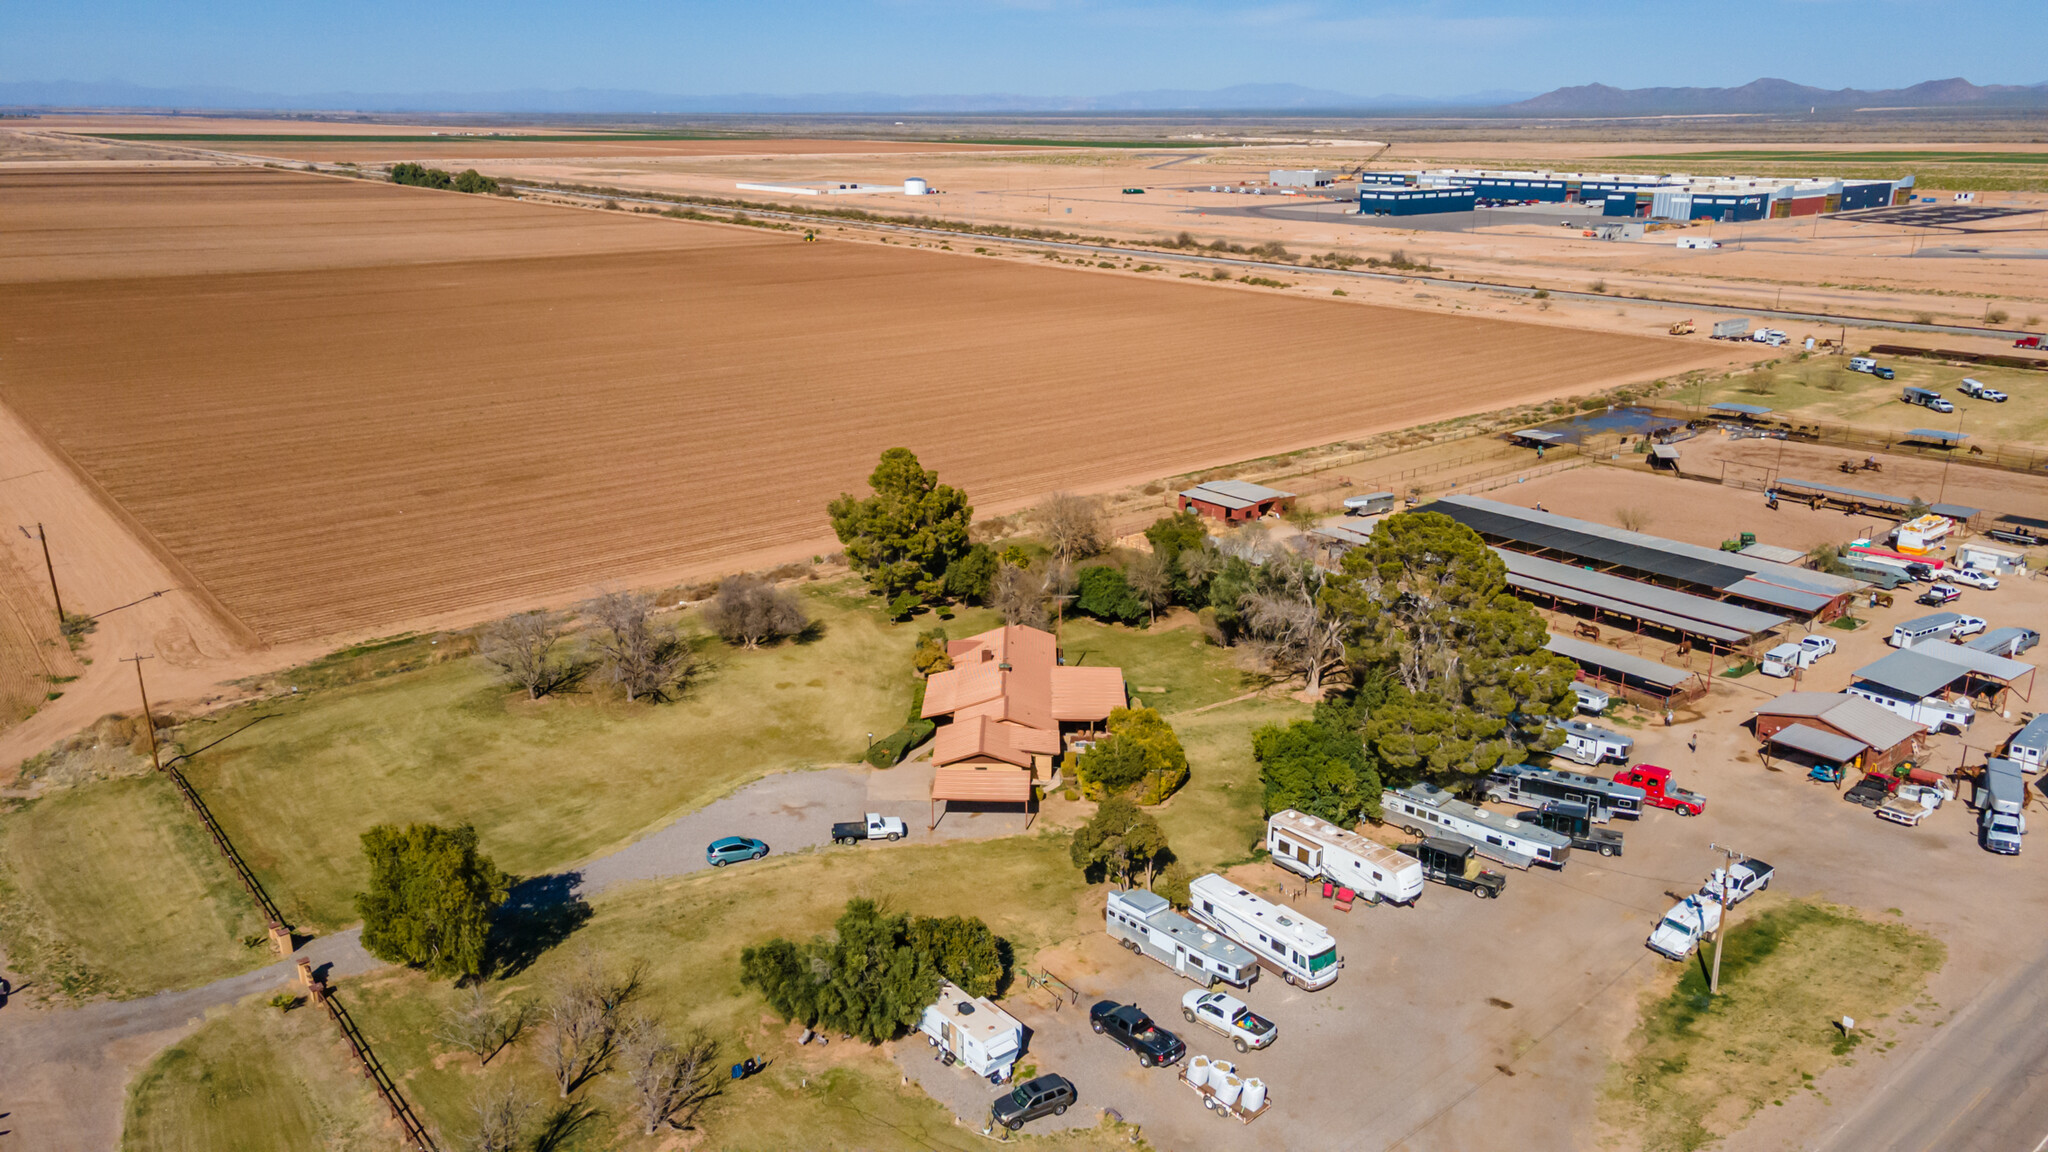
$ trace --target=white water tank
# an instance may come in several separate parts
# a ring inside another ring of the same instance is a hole
[[[926,180],[921,178],[907,178],[904,184],[904,194],[910,196],[922,196],[928,194],[928,184]]]
[[[1240,1102],[1242,1109],[1248,1112],[1257,1112],[1265,1102],[1267,1089],[1262,1080],[1255,1078],[1248,1078],[1243,1081]]]
[[[1203,1055],[1195,1055],[1190,1061],[1188,1069],[1188,1079],[1191,1084],[1197,1087],[1205,1086],[1209,1083],[1211,1064],[1209,1058]]]
[[[1237,1105],[1243,1089],[1243,1082],[1235,1074],[1225,1073],[1218,1082],[1212,1074],[1212,1086],[1215,1090],[1215,1098],[1219,1104],[1230,1106]]]

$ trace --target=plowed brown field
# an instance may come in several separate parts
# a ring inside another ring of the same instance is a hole
[[[268,641],[345,634],[707,569],[827,537],[824,503],[861,485],[880,449],[907,444],[989,512],[1059,489],[1105,486],[1656,375],[1704,362],[1703,346],[1017,264],[965,256],[569,210],[252,170],[240,173],[155,172],[87,196],[63,173],[0,178],[13,227],[0,238],[0,397],[35,424],[232,611]]]

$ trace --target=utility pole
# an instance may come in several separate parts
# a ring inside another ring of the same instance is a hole
[[[1722,878],[1716,890],[1720,909],[1719,923],[1715,933],[1715,947],[1710,978],[1710,996],[1717,995],[1723,942],[1729,927],[1727,907],[1727,889],[1732,880],[1730,865],[1736,860],[1742,857],[1741,853],[1710,843],[1710,849],[1723,855],[1726,862],[1721,870]]]
[[[141,662],[154,657],[138,654],[132,657],[119,659],[123,662],[132,662],[136,666],[139,692],[145,717],[145,723],[148,731],[153,765],[158,771],[162,770],[154,723],[147,696],[142,673]]]
[[[44,558],[58,618],[61,627],[65,621],[65,615],[54,574],[54,569],[43,524],[39,522],[37,526],[37,534]]]

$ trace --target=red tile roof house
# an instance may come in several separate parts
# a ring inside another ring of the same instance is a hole
[[[1099,732],[1113,709],[1125,706],[1128,698],[1121,669],[1112,667],[1074,667],[1063,664],[1053,635],[1036,628],[1012,625],[947,643],[952,668],[929,677],[921,715],[938,723],[931,756],[935,769],[933,800],[1030,802],[1032,788],[1057,786],[1059,758],[1071,736]]]

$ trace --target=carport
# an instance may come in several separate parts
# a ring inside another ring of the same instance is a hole
[[[1667,706],[1673,701],[1688,701],[1707,694],[1708,684],[1698,673],[1669,667],[1654,661],[1553,633],[1546,644],[1546,650],[1579,663],[1587,679],[1605,686],[1610,686],[1623,695],[1633,692]]]
[[[931,795],[932,811],[928,830],[935,828],[953,803],[1021,805],[1027,814],[1026,829],[1035,815],[1033,779],[1030,769],[1000,767],[954,766],[935,769]]]
[[[1847,770],[1853,768],[1869,747],[1859,741],[1795,722],[1764,737],[1766,748],[1773,746],[1803,754],[1819,762]],[[1768,753],[1765,761],[1768,766]]]

